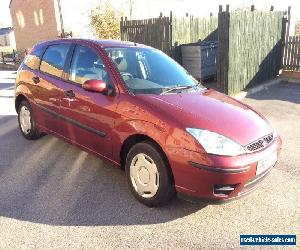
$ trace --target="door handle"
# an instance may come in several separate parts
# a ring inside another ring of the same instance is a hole
[[[36,84],[38,84],[40,82],[40,78],[37,76],[33,76],[35,77],[32,77],[33,82]]]
[[[66,90],[68,91],[64,91],[65,96],[72,99],[73,98],[75,98],[75,92],[74,94],[73,90]]]

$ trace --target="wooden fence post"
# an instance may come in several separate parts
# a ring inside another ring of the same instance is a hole
[[[122,15],[120,22],[120,39],[123,40],[124,40],[123,37],[123,17]]]
[[[229,13],[229,4],[227,4],[226,7],[226,12]]]
[[[287,38],[289,35],[290,23],[291,15],[290,11],[291,13],[291,6],[289,6],[288,9],[288,14],[287,19],[288,17],[287,28],[287,33],[286,31],[287,35],[286,33]]]
[[[4,56],[4,52],[1,52],[1,56],[3,64],[5,64]]]
[[[282,61],[281,65],[283,70],[288,69],[289,69],[289,49],[289,34],[290,22],[291,14],[290,16],[291,6],[289,6],[288,9],[287,13],[285,13],[285,16],[283,22],[283,28],[284,30],[282,36],[283,43],[282,46],[283,46],[282,53]]]
[[[228,81],[229,75],[228,77],[229,70],[228,72],[229,66],[229,24],[230,20],[229,5],[226,5],[226,11],[222,11],[222,7],[220,4],[219,8],[218,19],[218,46],[217,67],[217,81],[218,89],[223,92],[227,94],[228,92]]]
[[[173,19],[173,15],[172,11],[170,11],[169,24],[169,42],[170,54],[172,57],[172,59],[174,55],[173,54],[173,29],[172,31],[173,27],[172,25]]]
[[[221,44],[223,36],[223,34],[221,30],[222,28],[221,24],[222,12],[222,5],[219,5],[218,18],[218,46],[217,63],[217,86],[218,90],[222,91],[223,88],[222,79],[223,81],[222,76],[221,60],[222,52],[221,54],[221,49],[222,45]]]
[[[13,48],[13,61],[15,64],[17,60],[15,59],[17,59],[16,56],[16,52]]]
[[[225,25],[226,23],[225,29],[226,33],[224,34],[226,35],[225,38],[225,65],[224,63],[225,71],[225,83],[224,81],[225,91],[224,91],[227,95],[229,92],[229,56],[229,41],[230,23],[230,18],[229,5],[226,5],[226,14]]]

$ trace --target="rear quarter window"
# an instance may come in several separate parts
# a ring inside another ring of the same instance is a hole
[[[27,55],[24,61],[25,65],[32,69],[36,70],[39,69],[40,64],[42,55],[43,55],[45,48],[41,47],[40,48],[34,49],[31,53]]]
[[[70,48],[70,44],[59,44],[57,45],[50,45],[46,50],[43,56],[42,61],[40,67],[40,71],[44,72],[57,77],[61,77],[69,48]]]

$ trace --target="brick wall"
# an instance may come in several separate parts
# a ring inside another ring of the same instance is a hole
[[[30,48],[36,43],[40,41],[57,38],[58,35],[56,15],[55,16],[54,0],[12,0],[11,2],[10,9],[15,37],[17,50],[22,50]]]

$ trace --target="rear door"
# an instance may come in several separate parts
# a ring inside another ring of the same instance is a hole
[[[31,51],[26,57],[20,68],[19,68],[16,80],[17,85],[21,85],[25,87],[26,88],[23,88],[28,90],[23,90],[29,100],[35,115],[35,119],[37,120],[38,124],[42,124],[44,123],[43,114],[39,112],[41,110],[35,105],[36,103],[36,99],[38,99],[39,87],[36,80],[36,76],[38,73],[42,56],[44,52],[46,47],[44,46],[35,46]]]
[[[63,95],[63,91],[60,86],[64,72],[64,68],[68,53],[72,45],[68,43],[62,43],[58,44],[49,45],[46,49],[43,55],[41,63],[38,71],[36,71],[33,77],[33,81],[36,85],[35,91],[34,95],[37,108],[39,108],[41,112],[38,112],[41,114],[39,118],[38,123],[54,132],[61,134],[62,133],[60,125],[59,115],[60,101]]]
[[[93,79],[102,80],[114,88],[109,72],[101,57],[95,48],[80,45],[76,45],[70,63],[70,67],[68,79],[63,85],[64,95],[61,101],[60,113],[63,121],[63,134],[71,140],[85,147],[106,157],[111,157],[112,150],[111,133],[115,120],[118,116],[116,112],[117,101],[117,97],[110,96],[99,93],[86,91],[82,88],[82,84],[87,80]]]

